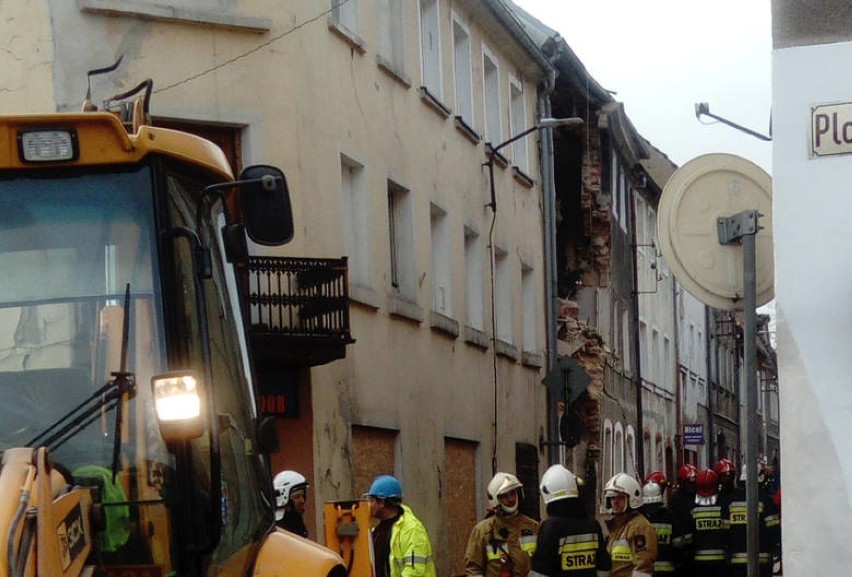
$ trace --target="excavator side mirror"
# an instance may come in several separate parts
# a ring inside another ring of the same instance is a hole
[[[269,246],[279,246],[287,243],[293,238],[294,228],[292,211],[286,179],[283,172],[276,167],[265,165],[255,165],[244,168],[239,179],[240,199],[244,223],[249,238],[256,243]]]

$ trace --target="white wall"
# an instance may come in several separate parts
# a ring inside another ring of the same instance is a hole
[[[852,42],[775,50],[773,67],[774,179],[774,223],[779,374],[781,405],[784,576],[843,575],[852,561],[852,550],[847,541],[852,528],[849,488],[852,477],[852,356],[848,350],[852,339],[852,310],[848,305],[852,284],[852,228],[849,221],[852,208],[852,155],[809,158],[809,127],[811,106],[852,101],[852,77],[848,72],[852,57]]]

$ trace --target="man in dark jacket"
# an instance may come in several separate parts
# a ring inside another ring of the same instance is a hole
[[[654,527],[657,535],[657,555],[654,565],[654,575],[673,577],[680,574],[676,571],[674,552],[672,545],[672,537],[674,521],[674,517],[664,502],[663,493],[663,487],[655,481],[648,481],[643,487],[643,504],[639,509]]]
[[[561,465],[553,465],[543,474],[540,491],[547,508],[548,517],[540,526],[536,548],[531,560],[532,570],[528,574],[532,577],[593,577],[611,570],[611,561],[606,549],[606,544],[600,524],[586,513],[579,499],[576,478],[569,470]]]
[[[308,538],[308,531],[303,519],[306,506],[306,492],[308,485],[307,479],[297,471],[286,470],[277,474],[273,481],[276,499],[276,509],[275,516],[277,526],[305,538]]]

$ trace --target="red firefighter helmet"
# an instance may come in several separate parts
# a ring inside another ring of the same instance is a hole
[[[718,476],[714,470],[710,469],[706,469],[699,471],[696,475],[696,491],[699,496],[706,497],[714,495],[718,492]]]
[[[661,489],[665,490],[668,485],[668,481],[663,473],[658,471],[655,471],[648,474],[645,479],[645,482],[653,482],[657,484]]]
[[[693,464],[686,463],[680,467],[678,471],[678,481],[682,484],[686,482],[695,482],[698,470]]]
[[[728,474],[733,477],[736,472],[736,467],[732,460],[726,458],[722,458],[715,464],[714,468],[716,475]]]

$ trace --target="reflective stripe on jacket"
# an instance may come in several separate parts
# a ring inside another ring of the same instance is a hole
[[[494,515],[479,522],[472,531],[468,541],[464,559],[466,575],[471,576],[499,577],[508,563],[508,568],[513,576],[526,577],[530,570],[532,556],[535,552],[539,527],[538,522],[520,513],[507,516]]]
[[[408,506],[402,504],[403,513],[393,526],[390,541],[389,561],[391,577],[436,577],[436,571],[434,563],[431,543],[425,527]]]

